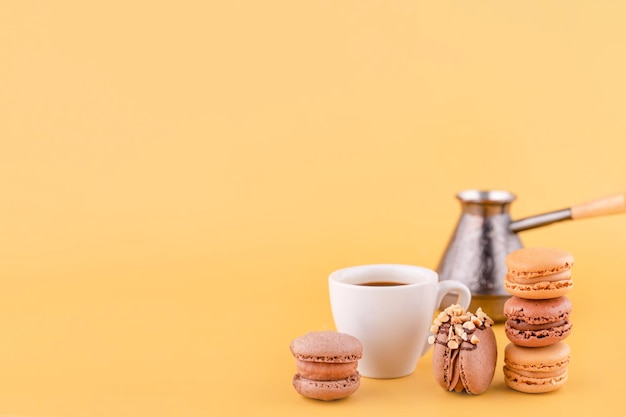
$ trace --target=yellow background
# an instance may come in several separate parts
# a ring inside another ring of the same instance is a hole
[[[534,410],[602,415],[622,405],[620,388],[626,368],[619,355],[626,342],[623,325],[626,266],[626,216],[617,216],[569,222],[522,233],[524,244],[568,248],[576,257],[570,382],[561,390],[541,397],[519,394],[504,388],[500,368],[506,339],[498,325],[499,365],[491,389],[477,398],[446,393],[434,383],[427,354],[410,377],[386,381],[363,379],[360,390],[344,402],[322,403],[304,399],[290,387],[295,365],[288,348],[290,340],[309,331],[334,328],[327,295],[327,276],[334,269],[355,264],[389,262],[435,267],[460,213],[454,193],[467,188],[503,188],[519,195],[511,210],[513,219],[561,208],[626,189],[626,53],[626,6],[620,1],[296,1],[13,1],[0,2],[0,411],[1,416],[110,416],[383,415],[524,415]]]

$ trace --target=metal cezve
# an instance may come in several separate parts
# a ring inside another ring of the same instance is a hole
[[[626,212],[626,192],[563,209],[512,221],[509,212],[510,205],[517,197],[510,192],[501,190],[466,190],[457,194],[456,198],[460,201],[462,212],[457,225],[437,268],[440,280],[458,280],[466,284],[472,292],[472,301],[469,311],[474,311],[479,307],[497,322],[504,322],[503,309],[504,302],[511,296],[504,289],[504,277],[506,273],[505,258],[510,252],[523,247],[518,232],[565,220],[575,220],[585,218]],[[442,303],[442,308],[454,302],[454,298],[448,296]]]

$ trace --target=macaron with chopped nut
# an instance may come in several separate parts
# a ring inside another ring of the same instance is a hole
[[[432,334],[429,338],[429,343],[434,344],[432,364],[433,373],[438,384],[447,391],[464,392],[470,394],[480,394],[487,390],[493,379],[497,357],[497,348],[495,335],[491,327],[494,322],[479,308],[475,314],[465,311],[460,305],[452,305],[441,312],[434,320],[430,330]]]
[[[347,397],[356,391],[360,385],[360,375],[357,369],[358,361],[362,356],[362,344],[356,337],[343,333],[331,331],[322,331],[318,332],[310,332],[293,340],[290,345],[290,349],[296,360],[297,373],[293,378],[293,385],[297,392],[306,397],[319,400],[330,401]]]

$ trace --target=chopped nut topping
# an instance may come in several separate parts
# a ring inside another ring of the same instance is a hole
[[[443,323],[448,322],[450,318],[450,316],[444,311],[445,312],[441,312],[438,317],[438,320]]]
[[[467,329],[468,330],[473,330],[477,327],[476,326],[472,321],[467,321],[463,323],[463,328]]]
[[[480,339],[473,333],[478,328],[483,328],[492,326],[495,322],[483,312],[482,308],[478,308],[475,314],[466,311],[459,305],[451,305],[439,314],[433,321],[430,331],[433,335],[429,337],[428,342],[433,345],[436,341],[436,336],[442,328],[448,333],[444,343],[451,349],[458,349],[464,341],[476,346]]]
[[[449,312],[447,312],[448,314],[452,313],[453,315],[458,316],[462,315],[464,313],[464,309],[459,305],[452,305]]]
[[[447,346],[451,349],[457,349],[459,346],[458,342],[456,340],[452,339],[453,340],[448,341]]]

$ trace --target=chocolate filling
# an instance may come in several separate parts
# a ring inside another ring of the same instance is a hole
[[[460,372],[458,364],[457,365],[460,349],[455,349],[450,351],[450,363],[449,363],[447,375],[444,376],[444,380],[447,384],[448,391],[454,390],[459,382],[460,378]]]
[[[569,320],[562,320],[550,323],[542,324],[530,324],[524,321],[508,319],[505,324],[516,330],[525,331],[529,331],[544,330],[562,326],[566,324]]]

